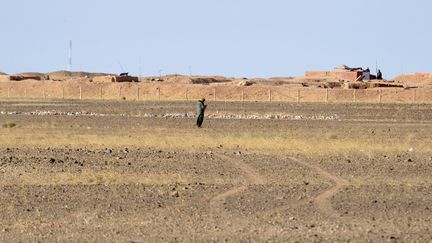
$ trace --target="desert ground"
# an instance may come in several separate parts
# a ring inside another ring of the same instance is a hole
[[[101,101],[79,100],[8,100],[0,101],[0,242],[168,242],[366,242],[432,242],[432,104],[342,104],[255,102],[208,102],[207,117],[201,130],[194,126],[195,101]]]

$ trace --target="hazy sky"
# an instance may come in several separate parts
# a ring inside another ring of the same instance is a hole
[[[188,74],[209,74],[242,77],[301,76],[305,70],[327,70],[341,64],[375,68],[376,59],[385,77],[392,77],[402,72],[431,71],[432,46],[432,1],[426,0],[214,0],[67,0],[3,0],[1,4],[0,25],[0,71],[11,73],[30,71],[46,72],[67,69],[69,40],[73,40],[73,70],[111,72],[116,73],[127,71],[133,74],[151,75],[171,73]]]

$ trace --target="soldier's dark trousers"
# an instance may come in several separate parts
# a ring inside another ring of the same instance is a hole
[[[204,120],[204,115],[198,115],[196,124],[198,127],[202,127],[201,126]]]

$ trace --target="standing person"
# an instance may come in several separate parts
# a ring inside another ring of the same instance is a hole
[[[378,69],[377,75],[377,79],[380,80],[384,79],[382,78],[382,74],[380,69]]]
[[[200,128],[204,120],[204,113],[207,106],[207,105],[204,104],[205,100],[205,98],[203,98],[199,100],[196,109],[197,107],[197,120],[196,125]]]
[[[368,67],[367,69],[363,71],[363,80],[365,80],[370,81],[371,77],[370,73],[370,69]]]

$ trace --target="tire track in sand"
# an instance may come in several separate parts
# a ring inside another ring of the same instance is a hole
[[[225,192],[218,194],[210,199],[210,207],[212,211],[216,211],[221,210],[222,207],[227,198],[234,195],[246,190],[249,185],[260,185],[265,184],[265,179],[251,166],[247,164],[240,159],[230,157],[223,154],[214,154],[218,157],[223,160],[231,163],[235,167],[244,173],[246,180],[243,185],[236,186],[229,190]]]
[[[338,193],[342,188],[351,184],[346,180],[334,175],[319,166],[306,161],[304,161],[294,157],[289,157],[289,159],[314,171],[319,175],[333,182],[333,186],[318,195],[312,199],[314,206],[322,212],[333,217],[338,217],[339,213],[333,208],[331,201],[332,197]],[[221,154],[216,154],[216,156],[225,161],[229,161],[234,166],[245,174],[246,178],[244,184],[236,186],[229,190],[219,194],[210,199],[210,206],[213,211],[221,210],[222,207],[227,198],[243,191],[247,189],[248,185],[260,185],[265,184],[265,179],[252,167],[244,162],[240,159],[234,158]],[[307,202],[307,198],[289,206],[294,207],[299,206]]]
[[[336,217],[340,214],[332,207],[331,198],[335,195],[345,186],[349,185],[348,181],[344,179],[334,175],[323,169],[319,166],[299,159],[292,157],[289,158],[298,163],[311,169],[317,173],[321,176],[326,178],[332,181],[334,185],[317,196],[313,198],[313,202],[316,208],[317,208],[324,213],[328,214],[329,216]]]

